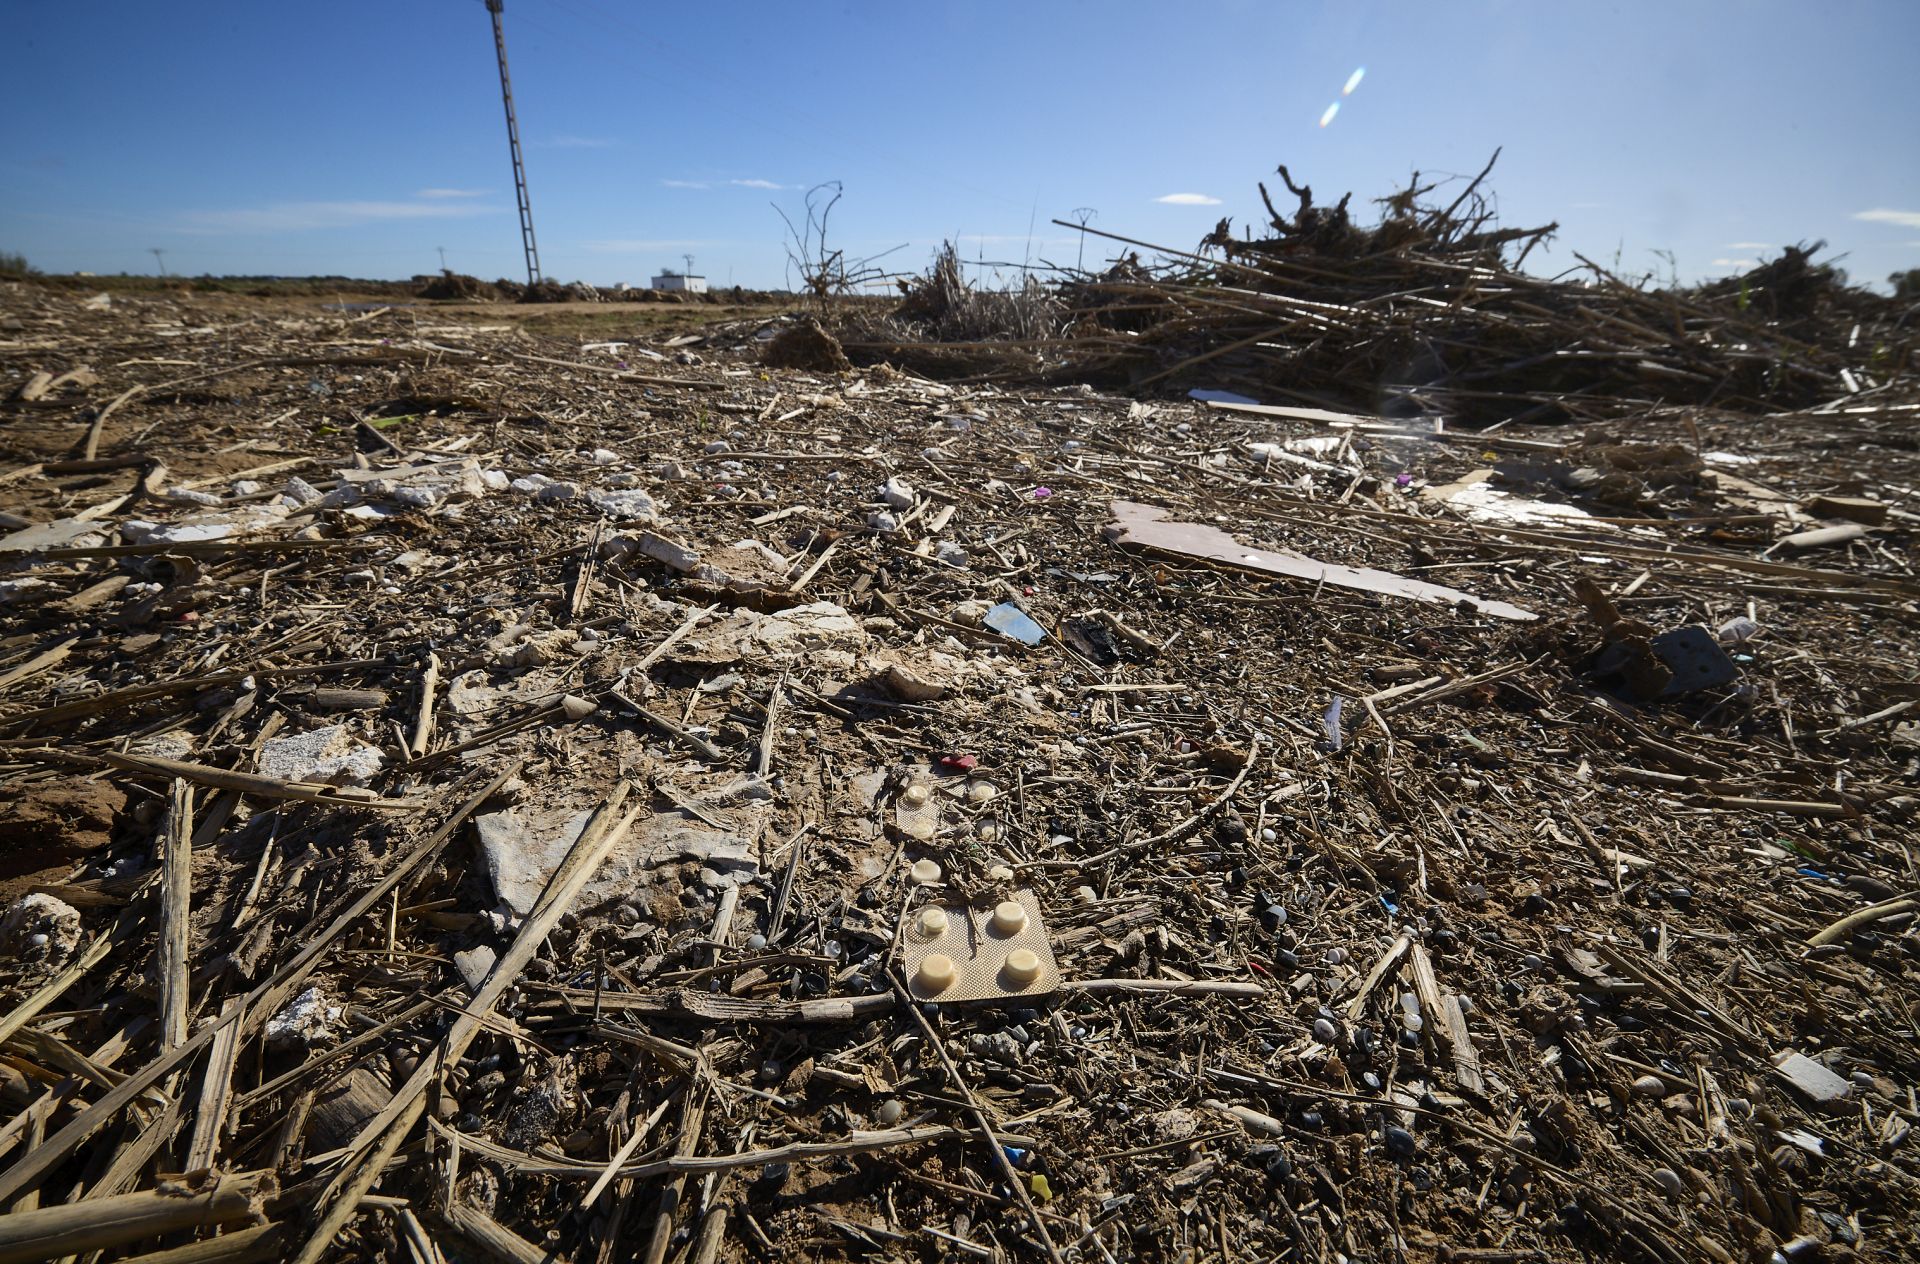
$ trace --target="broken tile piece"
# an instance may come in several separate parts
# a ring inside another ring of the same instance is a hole
[[[1852,1090],[1848,1081],[1824,1065],[1796,1051],[1788,1051],[1774,1056],[1775,1070],[1794,1088],[1813,1101],[1822,1104],[1845,1100]]]

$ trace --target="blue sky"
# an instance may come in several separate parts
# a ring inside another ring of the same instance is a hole
[[[1920,265],[1920,2],[1883,0],[1538,4],[1509,0],[1304,5],[1231,0],[984,3],[645,4],[615,0],[506,0],[508,42],[544,271],[562,279],[638,283],[687,252],[716,284],[781,285],[786,278],[783,227],[770,202],[796,209],[807,185],[844,181],[832,244],[918,269],[943,237],[958,237],[967,258],[1075,261],[1075,241],[1047,220],[1092,207],[1094,227],[1188,249],[1222,216],[1261,218],[1256,183],[1283,161],[1321,195],[1382,196],[1413,171],[1472,173],[1504,145],[1493,181],[1506,224],[1563,224],[1549,263],[1571,263],[1573,250],[1635,272],[1668,267],[1651,252],[1671,249],[1686,280],[1724,273],[1787,242],[1825,238],[1860,280]],[[403,276],[448,266],[488,277],[523,273],[489,26],[480,0],[286,2],[14,1],[0,58],[0,244],[50,271],[153,271],[156,246],[174,272]]]

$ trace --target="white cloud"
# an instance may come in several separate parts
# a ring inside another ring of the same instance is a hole
[[[728,186],[761,190],[781,190],[801,187],[781,184],[773,181],[759,178],[748,178],[744,179],[731,179],[720,182]],[[707,190],[715,187],[716,181],[700,180],[676,179],[669,178],[659,181],[663,187],[688,190]]]
[[[704,240],[638,239],[604,239],[581,242],[582,247],[590,252],[623,254],[668,252],[702,248],[723,243]]]
[[[1211,206],[1221,204],[1221,199],[1200,193],[1183,192],[1164,195],[1154,199],[1158,203],[1171,205],[1192,206]]]
[[[1743,251],[1754,250],[1766,250],[1774,248],[1771,243],[1741,241],[1724,244],[1726,249]]]
[[[544,147],[553,148],[604,148],[614,146],[617,142],[611,138],[589,137],[570,134],[561,134],[544,143]]]
[[[474,189],[444,188],[435,187],[417,190],[414,197],[424,199],[460,199],[484,196],[487,191]]]
[[[1711,261],[1714,267],[1732,270],[1744,270],[1758,266],[1758,260],[1749,258],[1716,258]]]
[[[1853,214],[1850,218],[1860,221],[1890,224],[1908,228],[1920,228],[1920,211],[1913,211],[1878,208]]]
[[[495,213],[499,208],[460,202],[341,201],[335,202],[291,202],[251,208],[187,212],[185,232],[274,232],[353,227],[384,221],[463,217]]]

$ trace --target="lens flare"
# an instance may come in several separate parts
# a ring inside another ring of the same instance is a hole
[[[1364,66],[1353,71],[1347,80],[1342,90],[1342,96],[1350,96],[1360,84],[1366,72]]]
[[[1319,127],[1326,128],[1334,120],[1340,109],[1340,103],[1336,100],[1326,108],[1319,120]]]

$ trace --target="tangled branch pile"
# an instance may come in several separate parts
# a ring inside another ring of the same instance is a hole
[[[1003,296],[1008,311],[994,324],[952,316],[992,311],[943,256],[929,277],[914,283],[892,320],[909,338],[853,344],[923,370],[954,365],[1003,377],[1032,374],[1142,389],[1220,387],[1266,399],[1394,416],[1441,415],[1470,422],[1591,420],[1657,404],[1694,404],[1757,413],[1805,406],[1907,371],[1914,349],[1909,304],[1848,287],[1837,269],[1813,261],[1822,244],[1795,246],[1745,275],[1697,288],[1648,289],[1583,258],[1579,276],[1545,278],[1521,270],[1531,252],[1559,227],[1500,228],[1483,184],[1493,162],[1449,201],[1429,202],[1440,186],[1419,180],[1381,201],[1382,218],[1370,227],[1355,223],[1348,194],[1329,207],[1281,166],[1278,175],[1298,204],[1286,215],[1260,186],[1270,217],[1263,236],[1235,238],[1224,219],[1193,254],[1115,238],[1173,261],[1156,267],[1129,253],[1097,276],[1071,276],[1054,290]]]

